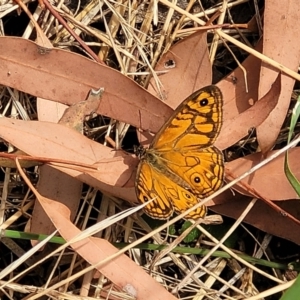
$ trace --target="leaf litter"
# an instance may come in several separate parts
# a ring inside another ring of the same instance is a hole
[[[244,69],[232,67],[235,60],[246,56],[245,52],[229,44],[233,55],[227,54],[223,33],[219,39],[210,32],[206,33],[198,32],[186,37],[179,30],[175,40],[180,42],[169,45],[163,34],[153,36],[170,50],[153,53],[155,57],[161,57],[154,66],[146,53],[155,45],[149,34],[155,18],[151,5],[145,10],[134,2],[133,8],[144,17],[139,22],[130,9],[119,10],[118,5],[105,2],[109,11],[115,9],[111,23],[107,23],[106,34],[101,31],[96,34],[91,26],[83,25],[78,14],[76,26],[81,25],[78,29],[96,36],[101,42],[99,56],[108,62],[108,46],[114,52],[121,73],[78,55],[55,47],[42,56],[36,44],[24,39],[12,37],[1,37],[0,58],[3,68],[0,74],[0,83],[35,96],[64,104],[73,105],[85,99],[91,89],[105,88],[97,113],[155,134],[168,118],[176,106],[193,90],[212,83],[211,61],[215,61],[213,82],[217,82],[215,74],[222,74],[223,79],[218,82],[224,96],[224,125],[217,144],[225,153],[227,161],[226,168],[238,176],[263,160],[268,150],[280,147],[279,137],[284,140],[283,122],[289,108],[294,79],[284,75],[278,76],[278,69],[271,68],[253,55],[249,55],[241,65]],[[64,236],[67,241],[80,232],[73,224],[80,198],[81,181],[106,194],[112,203],[101,203],[108,213],[124,209],[124,204],[114,197],[124,199],[132,203],[136,201],[134,190],[135,169],[138,162],[135,157],[121,150],[116,150],[101,145],[62,125],[40,121],[32,122],[2,118],[0,122],[2,139],[34,157],[65,160],[97,166],[99,171],[53,166],[42,166],[46,171],[41,170],[38,189],[44,196],[44,215],[36,207],[32,215],[33,232],[50,233],[53,228],[69,230],[69,234]],[[299,26],[294,17],[298,8],[296,1],[289,1],[282,19],[275,5],[265,4],[263,45],[257,43],[256,50],[271,58],[291,70],[297,70],[299,58],[298,48],[296,44]],[[139,299],[169,299],[176,298],[150,278],[142,269],[132,264],[125,255],[120,255],[121,262],[113,260],[99,270],[120,290],[133,290],[131,297]],[[298,206],[295,193],[288,183],[283,170],[283,158],[279,157],[250,176],[247,180],[249,185],[272,200],[280,202],[282,209],[293,212],[298,217]],[[300,244],[294,223],[273,211],[260,200],[242,220],[264,231]],[[226,192],[209,202],[210,208],[217,213],[238,219],[251,199],[245,195],[250,194],[237,187],[235,192]],[[176,35],[178,21],[186,26],[194,26],[186,16],[193,12],[198,24],[206,23],[200,17],[210,17],[221,8],[207,10],[202,15],[201,7],[185,8],[190,12],[175,17],[174,10],[169,9],[167,15],[161,16],[161,5],[158,5],[158,17],[169,22],[170,30],[167,36]],[[77,251],[85,261],[92,263],[91,257],[98,259],[96,255],[102,253],[108,256],[117,250],[101,237],[86,242],[87,252]],[[112,29],[119,25],[122,31],[132,37],[122,42],[127,46],[120,50],[117,32]],[[298,152],[296,147],[290,153],[290,164],[297,177]],[[209,57],[208,49],[215,46],[209,43],[214,39],[220,43],[215,57]],[[253,36],[253,32],[242,31],[237,28],[230,31],[239,33],[244,41]],[[69,35],[62,29],[56,36],[56,45],[63,46],[62,38]],[[188,283],[183,291],[177,290],[176,297],[180,298],[192,292]],[[131,80],[130,76],[141,82],[150,82],[148,92]],[[170,253],[167,257],[177,264],[183,279],[186,271]],[[124,232],[127,241],[139,237],[127,228]],[[146,232],[151,230],[140,217],[136,216],[136,221]],[[244,291],[231,287],[231,296],[246,295]],[[57,115],[57,104],[47,107],[50,115]],[[131,18],[144,33],[134,30],[131,24],[125,22]],[[281,19],[280,32],[274,35],[274,23]],[[38,226],[48,216],[55,226],[50,228],[50,222],[45,222],[46,226]],[[170,282],[161,273],[156,276],[157,281]],[[280,48],[276,47],[279,35],[285,38]],[[119,232],[125,223],[113,226],[111,230]],[[84,201],[96,199],[88,190]],[[134,276],[125,273],[129,268],[134,268]],[[93,5],[95,16],[100,13],[99,7]],[[133,259],[139,264],[142,251]],[[133,46],[134,52],[128,53],[123,51]],[[38,102],[40,112],[45,99]],[[193,277],[194,283],[200,284],[199,279]],[[257,128],[257,140],[254,132],[251,128]],[[175,7],[175,12],[182,12],[179,7]],[[123,76],[129,72],[136,75]],[[148,133],[148,144],[152,138]],[[127,225],[133,221],[128,218]],[[87,295],[82,291],[81,296]],[[285,49],[292,49],[292,53]]]

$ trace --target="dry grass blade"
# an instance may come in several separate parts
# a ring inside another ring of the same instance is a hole
[[[208,259],[210,258],[211,254],[215,251],[220,247],[232,256],[243,264],[261,274],[277,282],[282,282],[277,279],[278,278],[272,277],[270,277],[270,275],[253,266],[253,265],[247,262],[240,258],[230,250],[222,244],[224,243],[224,242],[240,224],[251,209],[257,200],[258,199],[254,199],[254,200],[250,202],[250,204],[244,212],[231,228],[223,237],[220,241],[217,240],[213,237],[203,228],[199,226],[199,230],[203,232],[208,237],[212,239],[216,244],[210,251],[210,252],[201,259],[198,264],[181,282],[175,289],[173,292],[175,292],[182,288],[193,274],[201,265],[201,269],[203,267],[203,263]],[[239,292],[241,291],[235,290]]]

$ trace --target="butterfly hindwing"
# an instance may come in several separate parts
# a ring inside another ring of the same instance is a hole
[[[168,219],[174,212],[180,213],[192,207],[199,202],[196,196],[191,192],[174,183],[164,174],[159,172],[151,165],[144,161],[140,163],[138,171],[138,181],[136,181],[136,190],[138,198],[141,203],[144,203],[153,199],[151,202],[144,207],[144,211],[153,218],[160,219]],[[185,217],[188,218],[195,219],[206,216],[206,206],[201,206]]]
[[[141,161],[138,168],[137,175],[137,179],[135,183],[136,192],[139,202],[144,203],[153,199],[153,201],[144,207],[144,211],[150,216],[154,218],[165,219],[169,218],[173,213],[174,209],[170,201],[162,191],[158,183],[159,181],[164,179],[160,174],[145,161]]]

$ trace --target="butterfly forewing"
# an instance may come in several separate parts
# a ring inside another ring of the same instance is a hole
[[[220,131],[222,123],[222,109],[223,101],[222,94],[219,88],[215,86],[211,86],[198,90],[180,104],[173,114],[163,127],[159,131],[156,135],[150,147],[151,148],[161,151],[174,149],[182,150],[189,147],[200,146],[204,148],[212,145],[215,141]]]

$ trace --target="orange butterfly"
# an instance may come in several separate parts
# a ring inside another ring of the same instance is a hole
[[[180,214],[196,204],[202,199],[208,196],[221,187],[223,182],[224,168],[223,155],[221,151],[213,145],[221,129],[222,123],[222,113],[223,99],[221,91],[218,87],[211,85],[196,91],[180,104],[169,119],[156,135],[148,149],[141,148],[136,152],[140,160],[135,184],[137,197],[142,204],[154,198],[155,200],[145,206],[144,210],[150,217],[158,219],[167,219],[175,212]],[[205,217],[207,209],[204,205],[187,214],[185,219],[196,219]]]

